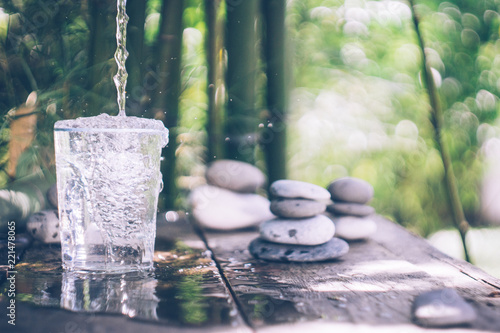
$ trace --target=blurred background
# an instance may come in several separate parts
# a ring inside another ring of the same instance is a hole
[[[379,213],[426,238],[443,251],[457,257],[464,257],[458,232],[447,230],[453,227],[440,145],[436,145],[429,93],[435,93],[444,116],[439,132],[452,161],[457,191],[466,219],[472,228],[466,236],[472,261],[492,274],[500,277],[500,228],[500,61],[500,0],[405,1],[327,0],[250,1],[234,0],[128,0],[127,9],[129,19],[127,47],[128,51],[127,115],[161,119],[172,132],[162,168],[165,185],[160,210],[187,210],[186,196],[190,189],[202,183],[206,162],[225,157],[247,161],[267,172],[270,181],[286,177],[326,186],[334,179],[347,175],[368,180],[375,188],[374,206]],[[5,200],[5,191],[25,188],[26,179],[42,188],[53,180],[54,168],[52,128],[56,120],[118,112],[113,76],[117,72],[114,58],[116,2],[112,0],[0,0],[0,190],[0,199]],[[426,86],[423,52],[418,33],[424,42],[427,67],[435,87]],[[32,204],[31,212],[42,207]]]

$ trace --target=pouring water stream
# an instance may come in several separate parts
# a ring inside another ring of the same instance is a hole
[[[126,48],[126,35],[127,25],[129,18],[126,12],[126,4],[127,0],[117,0],[117,10],[116,23],[117,27],[116,34],[117,48],[114,56],[118,69],[117,73],[113,78],[117,91],[117,101],[119,109],[118,116],[126,116],[125,108],[126,100],[126,86],[128,74],[125,66],[126,60],[129,54]]]

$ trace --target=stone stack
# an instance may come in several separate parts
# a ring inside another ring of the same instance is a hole
[[[271,212],[278,217],[260,224],[260,237],[251,242],[248,250],[257,258],[274,261],[291,261],[298,262],[321,261],[337,258],[347,253],[349,248],[347,243],[340,239],[333,237],[335,233],[335,227],[332,221],[322,214],[326,209],[326,203],[330,197],[330,193],[323,188],[316,185],[304,182],[289,180],[278,180],[271,185],[270,192],[272,199],[270,207]]]
[[[231,160],[218,160],[208,165],[205,175],[207,183],[192,190],[189,198],[192,216],[203,227],[216,230],[231,230],[255,226],[266,220],[274,217],[269,208],[270,203],[268,199],[255,193],[266,183],[266,176],[256,167],[247,163]]]
[[[35,240],[49,244],[53,243],[57,244],[60,243],[60,237],[59,232],[60,226],[57,208],[58,208],[57,186],[54,184],[49,189],[46,194],[46,198],[49,205],[46,210],[35,213],[29,217],[26,226],[28,232]],[[50,206],[52,206],[52,210]]]
[[[367,204],[373,197],[374,191],[372,186],[367,182],[360,179],[349,177],[345,177],[333,181],[328,187],[333,204],[328,205],[327,210],[333,215],[332,219],[336,227],[336,233],[337,237],[350,241],[366,239],[375,232],[377,227],[375,222],[370,216],[375,213],[375,209]]]

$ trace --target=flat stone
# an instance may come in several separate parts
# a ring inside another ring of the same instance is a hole
[[[363,216],[367,216],[375,213],[375,209],[372,207],[367,205],[352,203],[335,203],[327,206],[327,210],[333,214],[342,215],[358,216],[362,217]]]
[[[288,219],[278,218],[264,222],[260,226],[260,235],[262,239],[277,243],[303,245],[319,245],[327,242],[335,235],[335,227],[332,221],[325,216],[321,215],[316,216],[304,219]]]
[[[58,207],[58,200],[57,185],[55,184],[51,186],[47,192],[46,196],[48,201],[53,207],[57,209]]]
[[[256,194],[243,193],[239,193],[209,185],[204,185],[194,189],[191,193],[189,198],[191,207],[191,212],[196,221],[202,226],[208,228],[218,230],[230,230],[244,228],[257,225],[264,221],[275,217],[269,209],[270,203],[268,199]]]
[[[305,199],[325,201],[330,199],[330,193],[325,189],[317,185],[305,182],[293,180],[288,180],[284,179],[273,182],[270,187],[270,193],[273,197],[286,198],[301,198]]]
[[[29,217],[26,227],[29,234],[30,233],[32,237],[44,243],[50,244],[51,243],[60,243],[59,226],[59,220],[58,215],[56,210],[45,210],[34,214]]]
[[[414,301],[412,309],[414,319],[419,325],[429,327],[444,327],[464,325],[470,324],[476,319],[477,315],[475,309],[462,298],[454,289],[448,288],[430,291],[417,296]]]
[[[257,189],[261,187],[265,184],[266,180],[264,173],[254,166],[244,162],[232,160],[216,160],[208,165],[205,176],[209,184],[234,191],[245,193],[255,193]]]
[[[328,190],[330,193],[333,201],[340,201],[344,202],[364,204],[368,202],[373,198],[374,190],[371,184],[363,180],[351,177],[344,177],[334,181],[328,186]]]
[[[365,239],[375,233],[377,229],[376,223],[371,219],[365,217],[343,216],[341,217],[334,217],[333,220],[336,230],[336,236],[343,239],[351,241]]]
[[[250,253],[256,258],[272,261],[289,262],[311,262],[331,260],[338,258],[346,254],[349,249],[349,245],[343,240],[334,237],[326,243],[314,246],[305,246],[285,244],[280,244],[269,242],[260,238],[256,238],[250,243],[249,248]]]
[[[323,213],[326,209],[326,205],[325,203],[312,200],[302,199],[276,199],[271,201],[271,204],[270,208],[272,213],[278,216],[286,218],[302,218],[311,217]]]

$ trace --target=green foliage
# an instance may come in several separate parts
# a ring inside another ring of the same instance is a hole
[[[427,96],[420,83],[421,58],[412,25],[410,11],[405,2],[391,1],[379,2],[310,1],[293,2],[289,7],[289,20],[291,33],[295,46],[295,68],[296,88],[292,94],[291,136],[289,140],[291,177],[324,185],[338,177],[349,175],[366,179],[375,186],[375,198],[373,204],[379,212],[424,235],[451,223],[446,194],[442,186],[443,166],[434,143]],[[437,81],[441,82],[439,92],[445,116],[444,140],[450,149],[459,186],[460,197],[468,219],[473,225],[482,223],[478,213],[480,204],[479,187],[484,168],[480,146],[497,131],[499,106],[498,65],[498,32],[500,3],[496,1],[452,1],[448,2],[418,1],[417,12],[423,26],[427,57],[435,71]],[[479,131],[484,124],[495,129],[490,131]]]
[[[290,97],[288,161],[290,177],[325,185],[336,178],[347,175],[364,178],[374,185],[376,194],[373,204],[379,212],[424,235],[451,223],[446,194],[442,185],[443,167],[434,142],[427,95],[420,82],[421,58],[407,3],[398,1],[288,0],[288,33],[293,45],[292,57],[295,88]],[[52,127],[58,119],[93,115],[105,112],[116,114],[115,92],[112,78],[116,70],[114,63],[114,1],[103,1],[100,10],[109,24],[93,34],[93,21],[86,1],[0,0],[0,128],[0,187],[5,187],[7,179],[2,172],[5,165],[9,132],[5,116],[9,110],[20,106],[32,90],[38,91],[39,118],[36,141],[23,158],[20,174],[26,174],[39,167],[51,169],[52,165]],[[440,102],[445,113],[444,139],[450,150],[462,202],[468,220],[473,224],[481,224],[479,188],[485,166],[481,149],[485,143],[499,135],[500,57],[500,0],[455,0],[444,2],[421,0],[416,5],[427,47],[426,53],[439,85]],[[205,45],[206,30],[203,1],[188,0],[183,17],[182,92],[179,111],[177,163],[178,185],[185,191],[192,187],[203,174],[206,111],[207,107]],[[145,76],[141,93],[128,93],[139,105],[141,115],[155,116],[154,100],[160,74],[156,60],[161,0],[149,0],[147,4],[143,56]],[[89,47],[96,33],[103,37],[100,61],[93,62]],[[262,105],[263,96],[256,96],[258,106]],[[179,206],[186,206],[182,196],[178,201]],[[259,85],[266,79],[259,73]]]

